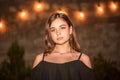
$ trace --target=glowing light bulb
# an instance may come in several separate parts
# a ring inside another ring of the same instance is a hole
[[[85,18],[83,17],[85,16],[83,12],[80,12],[79,15],[81,18]]]
[[[21,17],[25,17],[26,13],[25,12],[21,12]]]
[[[24,10],[24,11],[19,12],[19,13],[18,15],[20,19],[24,20],[28,19],[28,12]]]
[[[101,12],[103,12],[103,8],[102,7],[98,7],[99,12],[103,13]]]
[[[102,3],[98,5],[96,5],[96,14],[99,15],[103,15],[105,7],[106,6]]]
[[[4,32],[5,30],[5,24],[3,20],[1,21],[0,22],[0,32]]]
[[[75,18],[79,21],[79,20],[84,22],[86,19],[86,12],[84,11],[76,11],[74,14]]]
[[[59,13],[63,13],[67,15],[68,15],[67,12],[67,11],[64,7],[60,10],[55,11]]]
[[[110,7],[111,11],[116,11],[118,7],[117,2],[116,3],[112,1],[109,3],[109,9]]]
[[[116,5],[114,4],[112,4],[112,8],[115,9],[116,9]]]
[[[60,10],[62,11],[58,11],[58,13],[64,13],[65,14],[67,12]]]
[[[3,23],[1,21],[0,23],[0,28],[2,28],[3,27]]]
[[[39,9],[43,6],[41,4],[37,4],[36,7],[37,8]]]
[[[34,5],[34,10],[37,12],[43,11],[45,6],[44,7],[44,3],[40,2],[42,3],[38,2],[35,2]]]

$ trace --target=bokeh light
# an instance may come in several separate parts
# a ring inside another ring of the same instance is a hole
[[[34,10],[37,12],[43,11],[45,6],[44,3],[40,2],[42,3],[38,2],[35,2],[34,5]]]
[[[96,10],[96,14],[99,15],[103,15],[105,12],[105,8],[104,4],[100,3],[102,4],[95,5]]]
[[[78,21],[79,20],[84,21],[86,16],[84,11],[76,11],[74,15]]]
[[[67,11],[65,7],[60,8],[62,9],[55,11],[59,13],[63,13],[67,15],[68,15]]]
[[[83,12],[80,12],[79,14],[80,18],[84,18],[84,16],[85,16]]]
[[[2,19],[0,22],[0,32],[4,32],[5,30],[5,23]]]
[[[28,15],[29,15],[27,11],[23,10],[22,11],[18,13],[18,17],[23,20],[27,20],[28,19]]]
[[[118,3],[116,2],[111,1],[110,3],[109,1],[109,7],[112,12],[115,12],[118,8]]]

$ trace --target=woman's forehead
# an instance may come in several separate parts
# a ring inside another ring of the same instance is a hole
[[[66,21],[61,18],[57,18],[53,21],[52,22],[50,26],[51,27],[62,25],[68,25]]]

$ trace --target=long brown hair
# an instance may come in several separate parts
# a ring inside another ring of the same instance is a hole
[[[64,20],[64,22],[65,20],[69,27],[72,27],[72,34],[70,35],[69,44],[70,42],[70,47],[74,50],[80,52],[80,46],[76,38],[76,35],[74,27],[72,23],[67,15],[63,13],[53,13],[49,18],[46,24],[45,33],[45,48],[46,46],[44,53],[44,54],[51,53],[53,50],[55,46],[55,44],[51,38],[49,27],[50,27],[52,22],[57,18],[60,18]]]

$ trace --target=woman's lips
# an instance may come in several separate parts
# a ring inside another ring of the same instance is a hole
[[[62,40],[64,38],[62,37],[58,37],[57,40]]]

